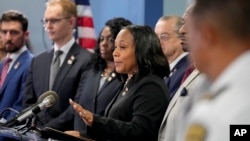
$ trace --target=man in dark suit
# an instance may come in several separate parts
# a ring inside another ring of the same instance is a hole
[[[7,108],[11,108],[17,111],[21,111],[22,109],[23,86],[25,82],[28,70],[32,57],[32,55],[25,45],[29,35],[28,28],[28,20],[20,11],[9,10],[2,14],[0,23],[1,27],[1,36],[4,48],[7,53],[7,56],[0,64],[0,109],[1,112]],[[3,118],[2,120],[7,119],[7,120],[13,117],[16,113],[8,110],[2,114]]]
[[[189,65],[188,53],[183,51],[184,50],[180,42],[181,42],[180,37],[179,30],[183,23],[181,17],[177,16],[162,16],[157,22],[155,26],[155,31],[159,38],[161,42],[162,49],[170,65],[170,72],[171,72],[169,76],[165,78],[165,82],[169,90],[170,94],[170,98],[172,98],[181,84],[181,81],[185,72]]]
[[[25,88],[24,103],[24,107],[27,107],[37,102],[38,97],[45,92],[49,90],[55,91],[58,95],[58,99],[52,107],[43,109],[38,115],[38,126],[45,126],[53,119],[59,116],[62,112],[66,110],[69,105],[68,99],[74,99],[75,95],[76,95],[79,83],[83,78],[88,67],[89,62],[91,55],[88,51],[79,46],[76,42],[73,36],[73,32],[76,22],[77,11],[76,10],[76,5],[70,0],[51,0],[47,2],[43,21],[44,27],[48,34],[50,39],[54,42],[53,47],[35,57],[32,61],[26,84]],[[56,66],[55,68],[54,62],[57,62],[59,66],[59,70]],[[56,56],[56,52],[61,52],[60,56]],[[56,72],[56,68],[58,71]]]

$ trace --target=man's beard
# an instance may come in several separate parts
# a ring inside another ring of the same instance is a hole
[[[16,47],[16,46],[10,49],[8,48],[4,48],[7,53],[13,53],[18,51],[21,47]]]
[[[5,51],[8,53],[13,53],[18,51],[21,47],[16,46],[16,45],[11,42],[7,42],[6,44],[9,44],[13,46],[6,48],[8,47],[4,47]]]

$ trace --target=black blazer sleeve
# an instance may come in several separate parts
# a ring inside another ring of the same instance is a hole
[[[168,93],[167,89],[164,85],[164,81],[159,78],[156,78],[156,76],[152,76],[144,79],[138,84],[133,85],[125,96],[118,95],[116,100],[111,106],[111,108],[108,117],[104,117],[95,115],[92,127],[88,127],[88,135],[95,138],[103,140],[109,139],[112,140],[127,140],[131,141],[134,140],[152,141],[157,140],[157,136],[160,125],[169,101],[168,100]]]

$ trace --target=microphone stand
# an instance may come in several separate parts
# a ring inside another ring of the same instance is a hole
[[[31,130],[36,132],[40,133],[40,129],[36,127],[38,118],[37,116],[33,116],[35,117],[28,118],[27,122],[26,122],[25,126],[22,127],[17,130],[22,134],[24,134]],[[27,128],[25,130],[22,129]],[[19,130],[23,130],[24,131],[21,131]]]

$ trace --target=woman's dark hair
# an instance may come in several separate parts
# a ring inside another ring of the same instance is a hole
[[[124,18],[120,17],[116,17],[116,18],[111,19],[106,22],[104,27],[109,27],[111,31],[112,37],[114,39],[115,39],[120,30],[124,27],[132,24],[132,22]],[[93,66],[95,70],[105,69],[106,65],[106,64],[105,60],[102,59],[100,53],[100,48],[99,43],[100,45],[100,39],[101,33],[103,30],[103,28],[99,34],[97,41],[97,45],[95,49],[95,54],[93,55],[92,62]]]
[[[136,75],[136,79],[139,79],[144,76],[148,74],[154,74],[162,78],[166,76],[169,76],[170,71],[168,62],[162,50],[161,45],[159,39],[156,34],[152,29],[152,28],[148,26],[131,25],[123,28],[123,29],[128,30],[132,34],[134,41],[135,48],[135,52],[138,70]]]

